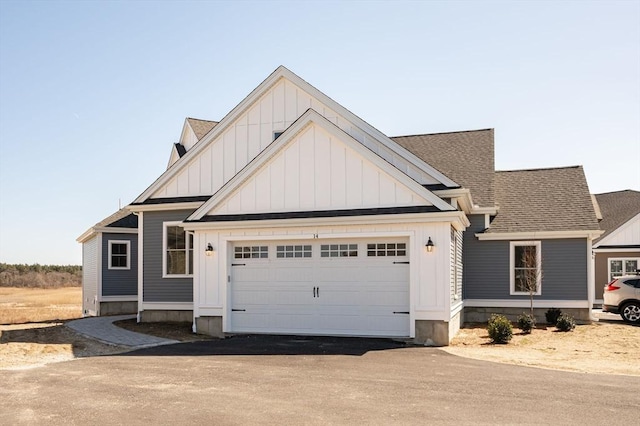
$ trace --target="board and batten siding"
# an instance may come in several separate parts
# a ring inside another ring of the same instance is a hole
[[[91,311],[96,311],[97,307],[96,305],[98,289],[98,236],[95,236],[82,244],[82,253],[83,259],[82,266],[82,286],[83,308],[83,314],[87,315]]]
[[[484,231],[484,215],[473,215],[469,217],[471,225],[464,233],[463,242],[464,246],[463,259],[464,266],[463,277],[463,294],[465,299],[528,299],[529,295],[510,295],[510,241],[479,241],[473,234]],[[541,240],[542,268],[542,295],[535,296],[535,300],[588,300],[587,281],[587,239],[549,239]]]
[[[269,211],[293,211],[347,209],[431,205],[431,203],[416,194],[404,184],[383,171],[350,147],[343,141],[332,135],[316,124],[311,124],[290,142],[285,147],[210,214],[224,214],[251,213]]]
[[[273,141],[275,132],[283,132],[310,107],[352,137],[421,184],[436,184],[440,182],[416,167],[407,160],[392,151],[374,138],[287,79],[282,78],[276,83],[259,99],[244,112],[214,140],[184,167],[174,178],[153,194],[151,198],[206,195],[215,193]]]
[[[137,295],[137,278],[138,270],[137,266],[138,260],[138,239],[136,234],[103,233],[102,242],[102,296],[133,296]],[[109,269],[109,241],[130,241],[129,248],[130,249],[129,258],[130,269]]]
[[[193,302],[193,278],[189,277],[181,278],[163,278],[163,242],[164,222],[182,221],[191,214],[194,210],[179,210],[177,211],[169,211],[145,212],[143,224],[143,249],[144,253],[143,274],[143,287],[144,291],[143,302]]]

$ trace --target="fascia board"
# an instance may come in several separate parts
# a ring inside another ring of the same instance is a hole
[[[134,213],[140,212],[151,211],[165,211],[178,210],[197,209],[202,206],[203,202],[200,201],[196,202],[188,202],[174,203],[154,204],[129,205],[124,208]]]
[[[257,220],[226,222],[182,222],[181,226],[186,230],[192,231],[205,230],[216,230],[260,228],[283,228],[301,226],[311,226],[316,227],[328,225],[334,226],[359,225],[372,225],[387,224],[410,223],[426,223],[451,222],[460,226],[468,227],[469,223],[465,214],[459,211],[448,211],[446,212],[416,213],[404,214],[395,214],[371,216],[332,217],[326,218],[305,218],[295,219]]]
[[[405,185],[411,190],[440,209],[446,211],[454,208],[379,156],[332,123],[313,109],[309,109],[301,116],[276,140],[266,148],[228,182],[215,194],[186,220],[198,220],[205,216],[207,212],[214,208],[226,199],[247,180],[252,176],[284,147],[309,125],[315,124],[342,141],[355,151]]]
[[[335,111],[346,118],[365,132],[399,155],[407,160],[426,173],[432,176],[447,186],[459,186],[458,184],[428,164],[375,128],[344,107],[291,71],[281,66],[283,75],[292,82],[315,97]]]
[[[607,242],[615,238],[619,233],[624,232],[626,228],[632,226],[636,221],[640,221],[640,213],[639,213],[633,217],[626,222],[621,225],[601,240],[594,244],[594,247],[603,246],[608,245]],[[640,244],[640,240],[638,243]]]
[[[534,240],[539,239],[553,239],[576,238],[596,238],[604,232],[600,230],[584,230],[582,231],[549,231],[527,232],[497,233],[476,233],[475,236],[480,240],[485,240],[489,241],[494,240],[513,240],[530,239]]]
[[[640,248],[636,247],[630,247],[608,248],[599,248],[594,246],[593,248],[593,252],[596,253],[614,253],[618,252],[623,253],[635,253],[640,251]]]
[[[111,233],[132,234],[137,234],[139,229],[135,228],[111,227],[100,227],[95,229],[96,232],[107,233]]]
[[[83,243],[94,237],[96,233],[95,228],[91,227],[77,238],[76,241],[79,243]]]

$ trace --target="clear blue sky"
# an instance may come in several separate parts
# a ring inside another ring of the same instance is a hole
[[[593,193],[640,188],[640,1],[568,2],[168,2],[0,1],[0,263],[81,264],[81,245],[74,240],[89,227],[133,200],[163,172],[186,117],[219,120],[281,63],[389,136],[486,128],[496,128],[496,169],[532,168],[583,164],[590,188]]]

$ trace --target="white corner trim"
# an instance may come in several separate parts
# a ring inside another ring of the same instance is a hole
[[[530,299],[524,299],[513,300],[505,299],[468,299],[464,301],[464,307],[503,308],[530,308]],[[534,308],[549,308],[553,307],[560,308],[590,308],[588,300],[554,300],[534,299]]]
[[[145,302],[142,304],[142,308],[138,308],[139,311],[144,310],[193,310],[193,303],[183,302]]]
[[[529,232],[496,233],[476,233],[475,236],[480,240],[518,240],[553,239],[584,238],[589,238],[591,239],[596,238],[604,232],[600,230],[586,230],[584,231],[551,231]]]
[[[218,205],[223,202],[229,197],[249,179],[253,176],[277,154],[283,149],[301,132],[309,126],[313,124],[318,126],[340,140],[360,155],[404,185],[431,204],[443,211],[452,211],[453,207],[389,163],[339,128],[313,109],[309,109],[298,118],[284,133],[261,152],[244,168],[228,181],[221,189],[190,216],[186,220],[199,220]]]
[[[144,220],[142,211],[138,213],[134,213],[138,216],[138,224],[141,231],[138,237],[138,258],[137,262],[138,274],[138,295],[137,299],[138,303],[138,309],[137,307],[138,315],[137,319],[140,323],[140,318],[139,313],[142,309],[144,289],[143,290],[144,266],[144,248],[143,243],[144,233],[143,220]]]

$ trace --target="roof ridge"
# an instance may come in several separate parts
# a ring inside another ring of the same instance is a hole
[[[392,136],[389,138],[399,138],[408,137],[423,136],[427,136],[443,134],[464,133],[474,132],[487,131],[492,131],[495,129],[493,128],[485,128],[481,129],[467,130],[456,131],[440,132],[430,133],[416,134],[408,135]]]
[[[618,193],[627,192],[640,193],[640,191],[632,190],[634,189],[626,189],[622,190],[614,191],[599,193],[593,195],[603,195],[614,194]]]
[[[581,168],[584,166],[580,165],[574,165],[570,166],[563,166],[549,167],[537,168],[525,169],[503,170],[495,170],[495,173],[504,173],[519,172],[534,171],[553,170],[568,169]]]
[[[201,121],[211,122],[215,123],[219,123],[219,121],[211,120],[201,119],[193,117],[186,117],[186,119]]]

